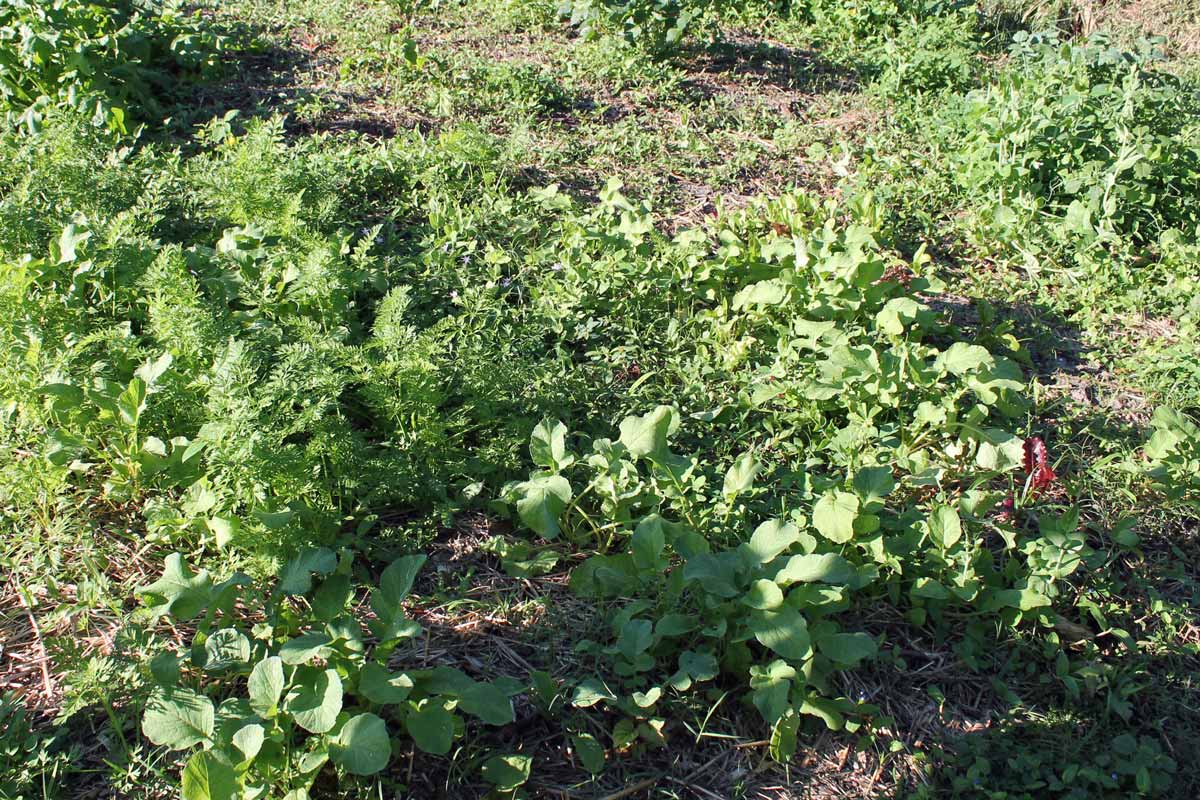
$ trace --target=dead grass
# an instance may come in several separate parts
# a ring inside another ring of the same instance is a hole
[[[1124,2],[1095,3],[1093,13],[1097,27],[1127,27],[1144,36],[1166,36],[1169,48],[1175,55],[1185,58],[1200,56],[1200,11],[1191,0],[1135,0]]]

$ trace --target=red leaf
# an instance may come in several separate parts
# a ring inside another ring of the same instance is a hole
[[[1026,474],[1032,478],[1030,482],[1031,491],[1039,492],[1052,484],[1056,479],[1056,475],[1049,464],[1048,450],[1044,442],[1038,437],[1030,437],[1024,441],[1024,466]]]

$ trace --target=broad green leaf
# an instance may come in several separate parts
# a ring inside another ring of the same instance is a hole
[[[617,722],[610,734],[615,748],[619,750],[623,749],[635,742],[637,738],[637,724],[635,720],[630,718],[623,718]]]
[[[457,697],[469,690],[476,682],[461,670],[446,666],[440,666],[429,670],[410,673],[418,690],[425,695],[447,695]]]
[[[636,656],[650,648],[653,643],[653,625],[650,620],[636,619],[625,623],[619,634],[616,645],[618,649],[625,658],[632,661]]]
[[[343,611],[352,594],[352,586],[350,576],[343,574],[333,574],[324,580],[317,589],[312,598],[311,603],[314,616],[319,620],[328,622],[338,617]]]
[[[302,667],[297,670],[294,680],[295,684],[289,693],[286,702],[287,709],[300,727],[312,733],[324,733],[332,729],[342,708],[343,700],[343,686],[338,673],[332,669],[321,670],[311,667]]]
[[[876,315],[876,327],[885,334],[895,336],[903,335],[908,324],[912,323],[926,307],[908,297],[897,297],[888,301]]]
[[[327,748],[325,745],[319,745],[317,749],[304,754],[297,760],[297,767],[300,773],[308,775],[316,772],[322,768],[329,760]]]
[[[275,655],[257,663],[252,670],[248,680],[249,705],[259,716],[269,719],[276,714],[279,700],[282,694],[285,683],[282,660]]]
[[[380,704],[398,704],[407,699],[414,685],[413,681],[406,673],[392,673],[382,666],[372,661],[364,665],[359,675],[358,694],[370,702]]]
[[[666,564],[660,559],[666,543],[666,539],[661,517],[656,514],[644,518],[638,525],[631,538],[630,547],[636,566],[640,569],[657,569]]]
[[[698,625],[696,617],[677,613],[669,613],[660,618],[655,624],[654,631],[656,635],[673,637],[682,635],[696,629]]]
[[[205,520],[205,525],[213,535],[216,546],[220,549],[228,547],[237,537],[241,528],[241,523],[238,518],[217,516]]]
[[[135,592],[153,599],[152,607],[164,606],[164,611],[179,620],[187,621],[195,617],[205,609],[212,599],[212,578],[205,569],[194,574],[178,552],[166,556],[163,575],[152,584],[139,588]]]
[[[182,658],[169,650],[163,650],[150,659],[149,666],[154,680],[166,689],[178,683],[181,672]]]
[[[915,581],[910,593],[914,597],[939,600],[947,599],[951,596],[949,592],[938,580],[927,578],[920,578]]]
[[[947,505],[941,505],[934,509],[928,520],[929,533],[934,542],[943,549],[950,548],[961,539],[962,533],[961,521],[957,509]]]
[[[203,750],[193,754],[186,764],[181,777],[181,793],[183,800],[238,800],[242,797],[236,773],[232,766],[221,761],[215,753]]]
[[[777,611],[756,611],[750,616],[749,625],[756,639],[762,644],[785,658],[801,661],[811,656],[811,644],[806,621],[795,609],[785,606]]]
[[[142,732],[152,743],[176,750],[183,750],[210,741],[213,734],[215,721],[215,710],[211,699],[185,688],[175,688],[170,690],[156,689],[148,700],[142,722]]]
[[[92,232],[72,222],[63,229],[58,242],[58,264],[64,264],[74,262],[77,258],[77,248],[92,236]]]
[[[879,466],[861,468],[855,475],[853,482],[853,487],[865,504],[881,503],[896,487],[891,468]]]
[[[1091,210],[1087,204],[1076,199],[1069,204],[1063,218],[1063,224],[1069,231],[1085,235],[1091,235],[1096,232],[1091,219]]]
[[[398,640],[412,638],[419,635],[423,630],[420,625],[404,616],[402,612],[395,610],[390,618],[379,617],[369,622],[369,628],[380,642],[392,642]],[[372,604],[374,608],[374,598]]]
[[[593,775],[597,775],[604,771],[605,763],[605,750],[595,737],[590,734],[580,734],[571,736],[575,751],[584,768]]]
[[[741,593],[737,585],[736,559],[724,557],[730,554],[700,554],[689,557],[685,565],[683,575],[685,581],[699,583],[707,593],[726,598],[736,597]]]
[[[337,557],[330,549],[322,548],[306,548],[298,556],[287,563],[280,573],[279,590],[283,595],[303,595],[311,589],[313,573],[324,575],[331,573],[337,567]]]
[[[762,523],[756,528],[749,541],[740,548],[751,565],[759,565],[767,563],[786,550],[800,538],[800,531],[794,524],[774,519]]]
[[[594,706],[603,700],[614,701],[616,697],[603,682],[596,678],[590,678],[582,681],[576,686],[572,696],[572,705],[581,708]]]
[[[426,560],[426,556],[422,554],[416,554],[402,557],[392,562],[383,572],[380,577],[378,596],[381,603],[386,605],[389,609],[397,610],[410,593],[416,577]]]
[[[840,490],[826,492],[815,505],[813,511],[813,524],[824,537],[835,543],[845,543],[850,541],[854,534],[853,526],[859,510],[859,500],[857,496]]]
[[[516,578],[527,579],[550,573],[558,563],[560,555],[552,549],[541,549],[532,553],[530,557],[520,560],[502,559],[501,565],[507,575]]]
[[[384,720],[372,713],[365,713],[354,716],[347,721],[329,747],[329,758],[352,775],[370,775],[383,770],[391,759],[391,742]]]
[[[783,593],[775,582],[767,579],[757,579],[751,586],[750,590],[742,597],[742,603],[754,609],[765,610],[775,609],[782,605],[784,601]]]
[[[142,419],[142,413],[146,408],[146,386],[145,381],[135,377],[116,400],[116,409],[125,425],[132,427],[137,426],[138,420]]]
[[[140,366],[135,372],[135,376],[142,380],[149,390],[153,390],[159,379],[169,368],[173,362],[173,355],[169,352],[164,352],[156,359],[149,359]]]
[[[710,653],[687,650],[681,653],[678,658],[678,667],[696,681],[706,681],[715,678],[720,670],[716,657]]]
[[[776,762],[785,763],[789,761],[796,752],[798,744],[798,732],[800,717],[794,710],[789,709],[775,722],[770,741],[770,755]]]
[[[814,695],[809,695],[799,708],[800,713],[818,717],[824,721],[828,729],[836,731],[842,730],[845,726],[845,718],[834,701]]]
[[[727,502],[731,502],[734,497],[752,488],[754,480],[761,466],[752,452],[747,452],[738,457],[726,473],[723,485],[722,493]]]
[[[980,441],[975,460],[978,466],[987,470],[1006,471],[1011,470],[1023,464],[1024,456],[1024,440],[1009,432],[998,429],[988,429],[982,432],[985,438]]]
[[[548,672],[541,670],[531,670],[530,675],[533,693],[543,705],[548,707],[552,706],[559,696],[558,683]]]
[[[310,632],[285,642],[280,649],[279,655],[283,663],[292,666],[306,663],[315,658],[324,657],[330,652],[329,647],[332,641],[325,632]]]
[[[561,531],[559,520],[560,516],[572,498],[573,494],[570,484],[564,477],[557,475],[544,475],[532,478],[517,485],[518,497],[516,504],[519,517],[531,530],[547,539],[555,539]]]
[[[750,670],[751,675],[750,684],[752,690],[751,701],[768,724],[773,726],[790,708],[790,692],[793,680],[797,674],[796,670],[781,659],[777,659],[765,667],[752,666]]]
[[[994,360],[990,353],[983,347],[959,341],[953,344],[945,351],[939,355],[935,363],[935,368],[946,371],[958,376],[994,365]]]
[[[500,689],[490,682],[477,682],[459,695],[459,708],[491,725],[502,726],[513,722],[515,717],[511,699]]]
[[[454,716],[437,702],[428,699],[419,709],[408,714],[405,720],[406,726],[415,743],[422,751],[436,755],[444,755],[449,752],[454,734]]]
[[[733,308],[738,310],[755,305],[777,305],[782,303],[788,298],[787,287],[780,281],[773,279],[758,282],[745,287],[735,294],[732,302]]]
[[[494,755],[483,764],[481,771],[483,778],[500,792],[511,792],[526,782],[530,775],[532,759],[529,755]]]
[[[776,575],[774,579],[780,586],[796,582],[821,582],[829,584],[843,585],[849,582],[857,573],[852,564],[840,555],[830,553],[797,555],[790,557],[783,568]]]
[[[254,759],[261,749],[265,739],[265,731],[262,725],[256,723],[252,723],[239,728],[232,738],[232,742],[242,754],[244,761]]]
[[[211,635],[205,642],[204,647],[206,658],[204,669],[211,671],[218,671],[242,665],[249,661],[251,653],[251,647],[249,639],[241,632],[233,628],[222,628]]]
[[[1028,611],[1041,607],[1051,606],[1051,601],[1049,597],[1035,590],[1026,588],[1027,589],[1010,589],[998,590],[991,593],[988,605],[993,608],[1004,607],[1009,607],[1024,611]]]
[[[852,667],[864,660],[874,658],[878,650],[877,644],[874,638],[864,633],[837,633],[824,636],[817,640],[817,649],[824,655],[839,665],[847,667]]]
[[[620,424],[620,442],[634,457],[646,457],[660,463],[666,462],[668,437],[679,427],[679,414],[672,407],[663,405],[645,415],[627,417]]]
[[[534,429],[530,444],[530,454],[534,463],[555,472],[561,471],[573,463],[575,459],[568,455],[565,442],[567,433],[567,427],[560,421],[547,418]]]

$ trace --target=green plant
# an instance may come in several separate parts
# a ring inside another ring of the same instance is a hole
[[[1146,460],[1145,469],[1156,490],[1160,492],[1170,501],[1178,503],[1193,510],[1200,510],[1200,428],[1195,421],[1179,411],[1166,407],[1160,407],[1155,411],[1151,421],[1153,432],[1143,450]]]
[[[704,536],[730,514],[730,505],[752,490],[758,465],[749,454],[728,467],[717,502],[709,501],[698,456],[682,457],[668,449],[678,412],[663,406],[652,413],[623,421],[620,441],[597,440],[588,459],[578,459],[566,448],[566,428],[547,421],[534,434],[530,453],[545,469],[506,491],[523,523],[543,536],[597,542],[601,551],[572,572],[571,589],[583,595],[627,599],[610,615],[611,643],[582,642],[576,647],[599,658],[627,689],[621,693],[596,680],[578,685],[572,702],[583,708],[605,701],[625,716],[612,735],[619,749],[639,740],[661,746],[663,720],[655,705],[671,691],[680,693],[723,672],[748,679],[749,698],[775,732],[775,755],[786,760],[793,753],[801,714],[818,717],[840,731],[850,717],[871,715],[875,709],[829,693],[829,674],[875,657],[880,646],[875,635],[843,628],[838,616],[873,600],[908,598],[910,620],[920,625],[958,606],[1009,623],[1043,619],[1061,583],[1075,573],[1087,551],[1074,516],[1044,517],[1038,532],[996,525],[987,509],[1000,498],[981,486],[1004,472],[981,469],[970,481],[977,486],[953,501],[888,500],[900,487],[889,466],[864,467],[841,481],[810,473],[806,509],[760,524],[745,542],[725,549]],[[582,471],[591,478],[577,495],[565,475]],[[1000,534],[991,545],[983,534],[986,529]],[[995,458],[985,442],[983,460]]]
[[[560,16],[569,20],[571,25],[577,26],[584,37],[605,33],[615,33],[627,42],[657,53],[664,53],[676,48],[690,27],[722,0],[565,0],[559,7]]]
[[[23,700],[10,693],[0,694],[0,796],[14,800],[57,797],[57,783],[77,753],[56,746],[54,734],[40,730],[35,730]]]
[[[1035,258],[1041,249],[1037,237],[1030,241],[1023,231],[1045,229],[1053,248],[1069,241],[1074,258],[1085,263],[1103,261],[1109,253],[1137,255],[1169,229],[1194,239],[1200,219],[1185,188],[1200,174],[1200,131],[1188,123],[1195,100],[1177,79],[1154,66],[1162,56],[1147,42],[1134,52],[1118,52],[1100,34],[1080,43],[1060,42],[1055,34],[1015,35],[1010,64],[995,84],[968,95],[963,119],[966,127],[955,172],[962,186],[992,202],[984,232]]]
[[[904,602],[913,624],[937,623],[952,608],[1007,624],[1044,619],[1062,585],[1089,554],[1075,515],[1043,516],[1038,530],[997,517],[997,506],[1014,484],[1010,474],[1025,462],[1023,441],[999,425],[1023,408],[1021,371],[1009,360],[963,340],[940,346],[938,316],[914,295],[938,290],[922,252],[910,262],[894,260],[880,250],[867,225],[874,213],[868,197],[852,208],[863,224],[842,226],[819,204],[802,195],[771,203],[723,228],[712,263],[694,259],[689,266],[728,298],[699,313],[708,325],[699,340],[710,363],[723,365],[736,388],[733,406],[690,415],[694,421],[743,417],[758,446],[718,466],[707,449],[681,456],[670,447],[686,416],[669,405],[620,421],[620,439],[594,438],[587,456],[572,448],[566,425],[550,419],[535,428],[529,450],[537,471],[503,489],[502,498],[532,532],[600,551],[572,573],[572,588],[587,597],[630,598],[610,614],[612,640],[580,643],[624,688],[589,683],[576,693],[576,705],[611,704],[625,716],[614,737],[619,745],[662,743],[660,701],[723,672],[738,677],[775,735],[777,756],[791,754],[802,715],[816,716],[836,730],[873,711],[829,692],[829,674],[876,656],[878,638],[843,624],[839,616],[871,602]],[[637,230],[635,211],[622,212],[622,229]],[[767,516],[747,538],[742,526]],[[769,489],[755,487],[759,475],[770,475]]]
[[[173,80],[214,71],[225,39],[184,15],[181,4],[172,0],[125,0],[103,3],[84,0],[12,0],[0,8],[0,106],[11,120],[34,132],[41,128],[46,114],[56,107],[67,107],[91,117],[94,124],[123,134],[129,131],[134,120],[149,121],[162,112],[159,98]]]
[[[1027,744],[1041,733],[1035,728],[1027,731],[1008,729],[974,738],[966,737],[956,746],[948,769],[940,782],[962,797],[1023,799],[1045,797],[1079,800],[1099,795],[1118,797],[1161,797],[1171,786],[1177,765],[1155,738],[1124,733],[1105,740],[1086,731],[1080,736],[1090,747],[1085,748],[1079,743],[1070,744],[1068,752],[1046,752]],[[916,792],[914,797],[935,796]]]
[[[178,554],[167,557],[163,577],[139,590],[151,611],[189,624],[195,631],[180,653],[165,648],[148,663],[155,687],[147,703],[141,729],[151,742],[178,750],[194,750],[182,773],[183,796],[189,800],[274,796],[303,797],[327,764],[347,775],[371,775],[384,769],[391,760],[396,731],[403,730],[423,752],[445,755],[464,729],[461,712],[494,726],[513,722],[511,696],[524,690],[522,684],[474,681],[456,668],[396,669],[396,658],[406,642],[422,634],[421,626],[405,616],[402,606],[426,557],[406,556],[386,567],[370,595],[371,618],[365,624],[349,607],[357,594],[351,578],[351,557],[324,549],[306,550],[283,566],[274,587],[259,586],[240,573],[218,583],[205,569],[194,573]],[[244,608],[261,609],[261,616],[245,618]]]

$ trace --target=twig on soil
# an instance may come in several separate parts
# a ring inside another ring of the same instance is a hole
[[[644,789],[650,788],[660,781],[661,777],[654,777],[645,779],[616,792],[607,795],[599,800],[619,800],[634,794]]]

